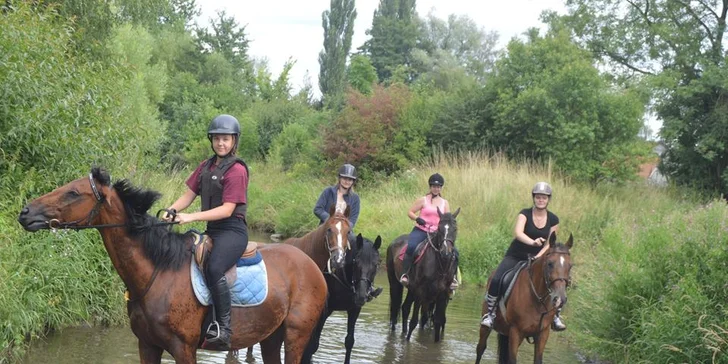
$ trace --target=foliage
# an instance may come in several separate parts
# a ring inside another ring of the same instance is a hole
[[[375,11],[372,22],[372,27],[367,31],[367,35],[371,36],[360,49],[369,56],[377,72],[379,80],[383,82],[389,79],[398,66],[408,67],[410,62],[410,53],[416,46],[418,34],[418,21],[415,9],[415,0],[380,0],[379,6]],[[406,81],[410,81],[412,77],[407,76]]]
[[[369,57],[362,55],[353,55],[351,59],[349,66],[347,69],[347,75],[348,83],[355,89],[362,94],[367,95],[371,94],[373,85],[377,82],[377,75],[376,70],[372,64]]]
[[[655,111],[664,124],[660,133],[668,149],[661,169],[677,183],[694,186],[709,191],[728,191],[728,146],[725,142],[728,120],[724,116],[727,72],[725,68],[726,51],[723,40],[725,35],[728,4],[714,1],[692,3],[676,0],[663,0],[640,3],[614,0],[608,2],[589,0],[568,1],[568,15],[561,17],[549,13],[545,18],[555,27],[566,27],[572,30],[577,40],[599,57],[607,61],[625,76],[639,75],[647,80],[654,91]]]
[[[324,48],[319,54],[320,71],[319,78],[319,85],[323,98],[324,104],[329,104],[337,109],[345,88],[346,82],[345,74],[346,68],[346,61],[350,51],[354,24],[357,14],[354,0],[331,0],[330,10],[324,11],[322,15],[322,24],[324,31]]]

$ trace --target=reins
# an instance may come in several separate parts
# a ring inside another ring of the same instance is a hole
[[[549,281],[546,274],[543,274],[544,282],[547,292],[542,296],[537,293],[533,280],[533,275],[532,262],[533,262],[530,258],[528,261],[529,285],[530,284],[531,291],[538,301],[546,310],[542,312],[541,311],[538,328],[539,333],[542,329],[542,325],[544,317],[549,313],[558,309],[560,307],[554,306],[550,310],[544,301],[548,297],[553,293],[551,286],[554,283],[563,280],[566,284],[567,289],[570,284],[570,278],[559,277],[553,280]],[[563,255],[567,255],[571,256],[569,252],[552,252],[545,254],[547,256],[553,254]]]

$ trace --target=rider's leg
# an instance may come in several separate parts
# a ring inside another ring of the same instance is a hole
[[[519,261],[517,259],[506,255],[497,268],[489,285],[487,294],[485,298],[487,305],[487,311],[481,320],[481,325],[491,327],[495,321],[497,299],[500,294],[500,288],[502,279],[506,272],[516,265]]]
[[[563,309],[559,308],[556,313],[553,320],[552,330],[557,331],[562,331],[566,329],[566,326],[563,322],[560,316],[561,310]]]
[[[221,349],[229,348],[231,335],[231,296],[228,283],[224,275],[227,270],[234,265],[245,250],[248,241],[247,230],[243,224],[243,228],[226,226],[226,230],[209,229],[208,233],[212,236],[214,245],[207,264],[206,277],[212,296],[217,326],[211,326],[206,335],[207,341]]]
[[[420,229],[415,227],[411,232],[408,239],[407,246],[403,262],[403,273],[400,279],[400,282],[405,285],[409,283],[409,272],[411,267],[414,260],[414,252],[416,248],[419,243],[427,238],[427,233]]]

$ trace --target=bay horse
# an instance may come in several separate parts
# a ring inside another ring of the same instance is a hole
[[[350,249],[348,238],[351,227],[348,219],[350,211],[348,205],[343,213],[336,211],[333,205],[329,211],[330,217],[324,223],[314,230],[301,237],[295,237],[284,240],[282,244],[292,245],[300,249],[313,260],[322,272],[333,272],[344,267],[346,251]]]
[[[349,364],[351,359],[351,353],[355,340],[354,336],[356,323],[364,304],[379,295],[381,288],[370,294],[372,287],[381,259],[378,250],[381,245],[382,238],[378,235],[373,243],[359,234],[356,238],[351,250],[346,256],[344,268],[333,273],[324,275],[328,286],[329,294],[326,313],[317,327],[318,334],[314,335],[315,339],[310,342],[304,357],[304,363],[318,350],[320,334],[327,319],[334,311],[347,311],[347,334],[345,340],[346,353],[344,363]]]
[[[567,301],[566,289],[570,284],[571,279],[570,272],[572,267],[570,255],[570,250],[573,245],[573,237],[571,233],[566,244],[557,243],[555,232],[549,238],[550,247],[543,255],[528,264],[528,266],[519,272],[503,311],[503,304],[496,308],[497,312],[493,330],[498,333],[498,351],[499,363],[516,364],[519,347],[525,338],[534,338],[534,364],[542,363],[544,349],[550,333],[551,324],[556,313]],[[476,364],[480,363],[483,353],[487,346],[487,339],[492,329],[481,325],[479,342],[476,348]],[[483,302],[482,315],[487,312],[487,303]],[[488,287],[491,283],[494,271],[489,277]]]
[[[402,274],[402,263],[398,258],[403,247],[407,244],[408,234],[400,236],[394,240],[387,249],[387,270],[390,287],[390,326],[392,331],[396,330],[397,320],[401,303],[402,317],[402,333],[406,335],[408,341],[414,329],[418,323],[418,317],[420,308],[426,313],[430,312],[431,306],[434,305],[434,313],[432,317],[435,331],[435,342],[439,342],[446,323],[446,310],[449,299],[450,286],[457,271],[458,259],[454,245],[457,233],[457,225],[456,218],[460,211],[459,207],[455,213],[441,213],[438,207],[440,219],[437,231],[426,240],[425,250],[421,259],[413,264],[410,270],[407,296],[403,305],[402,300],[404,288],[398,279]],[[407,321],[412,303],[414,303],[414,311],[407,331]]]
[[[204,324],[209,308],[201,305],[194,294],[191,282],[192,236],[169,231],[146,211],[162,196],[157,192],[133,187],[129,181],[121,180],[111,184],[109,174],[101,168],[93,168],[88,177],[78,179],[32,201],[23,208],[18,219],[21,225],[30,232],[46,229],[74,229],[95,228],[99,231],[112,263],[128,290],[127,310],[132,330],[138,339],[140,363],[160,363],[163,351],[170,353],[177,363],[196,363],[196,351],[204,342]],[[269,288],[267,298],[258,306],[232,308],[232,334],[231,351],[261,342],[264,363],[281,363],[280,347],[285,343],[285,364],[299,363],[311,335],[325,308],[327,292],[325,280],[317,266],[301,251],[290,246],[269,244],[259,249],[267,266]]]

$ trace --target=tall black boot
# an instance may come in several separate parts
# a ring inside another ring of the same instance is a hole
[[[209,328],[206,335],[207,342],[212,345],[221,350],[226,350],[230,348],[231,334],[230,324],[231,318],[231,296],[226,277],[222,276],[214,285],[210,287],[212,295],[217,326],[214,321]]]
[[[400,283],[401,283],[406,286],[409,284],[409,272],[412,265],[414,259],[413,255],[407,254],[405,251],[405,255],[403,261],[403,273],[400,279]]]

